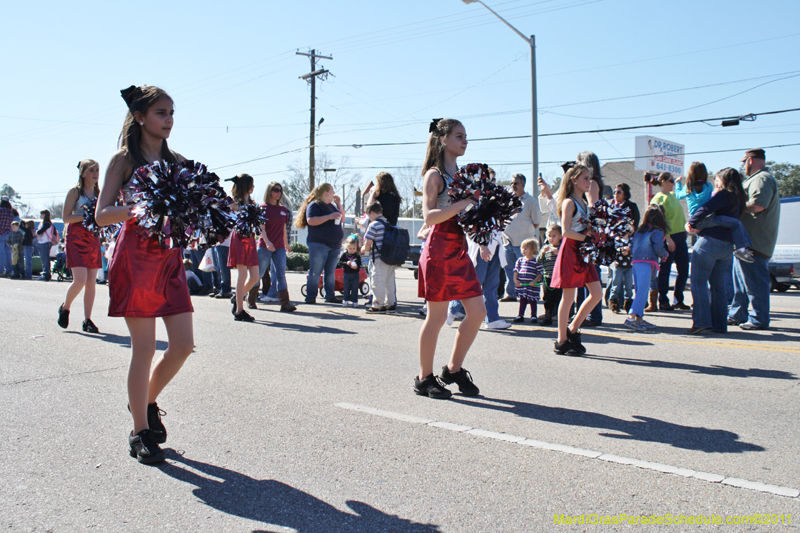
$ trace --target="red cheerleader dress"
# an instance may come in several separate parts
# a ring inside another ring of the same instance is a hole
[[[468,255],[467,239],[454,217],[444,222],[434,225],[426,241],[419,261],[418,278],[418,296],[434,302],[466,299],[483,295],[483,291],[472,262]]]
[[[99,238],[86,229],[84,225],[80,223],[70,223],[67,227],[65,240],[66,258],[66,264],[67,268],[83,267],[89,269],[98,269],[102,268],[102,262],[100,242]]]
[[[180,248],[163,248],[156,238],[150,238],[144,229],[138,226],[135,220],[127,220],[120,231],[109,266],[109,317],[161,317],[193,312]]]
[[[248,267],[260,265],[259,264],[255,237],[241,237],[234,231],[230,244],[228,258],[227,266],[231,268],[235,268],[239,265],[244,265]]]
[[[584,261],[579,250],[581,242],[565,237],[559,249],[553,272],[551,287],[556,288],[581,288],[592,281],[599,281],[597,269],[593,263]],[[573,198],[576,211],[573,217],[571,230],[581,233],[585,231],[589,222],[588,207]]]

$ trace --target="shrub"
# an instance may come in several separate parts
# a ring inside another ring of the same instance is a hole
[[[298,267],[305,271],[309,270],[309,254],[305,253],[300,253],[292,251],[287,254],[287,270],[298,270]]]
[[[304,254],[308,254],[309,252],[308,248],[306,245],[299,242],[294,242],[290,244],[289,249],[290,247],[290,252],[295,252]]]

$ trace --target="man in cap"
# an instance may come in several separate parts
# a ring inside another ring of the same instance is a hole
[[[741,221],[751,240],[754,259],[754,263],[747,263],[735,257],[733,265],[734,296],[729,310],[728,323],[746,330],[768,329],[770,320],[770,279],[768,263],[776,245],[780,214],[780,196],[776,181],[766,167],[765,154],[764,149],[749,149],[742,160],[747,177],[743,184],[748,200]],[[753,308],[748,312],[749,305]]]

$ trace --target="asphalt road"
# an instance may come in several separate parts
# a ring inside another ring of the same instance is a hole
[[[91,336],[80,331],[82,301],[74,303],[70,328],[61,331],[55,321],[68,284],[0,280],[0,403],[3,415],[0,425],[0,530],[18,531],[247,532],[422,532],[661,531],[665,525],[581,524],[583,520],[637,516],[674,521],[702,516],[741,523],[726,525],[671,524],[667,531],[793,531],[800,525],[800,465],[797,454],[800,383],[800,291],[772,295],[773,330],[690,337],[683,334],[691,325],[690,312],[648,315],[660,328],[653,333],[634,333],[622,328],[623,316],[605,312],[606,327],[583,331],[588,356],[574,359],[553,354],[554,329],[520,324],[507,331],[481,331],[465,363],[484,396],[438,401],[416,396],[411,390],[417,366],[417,337],[421,324],[415,281],[405,269],[398,274],[399,314],[378,316],[326,304],[301,306],[295,314],[278,313],[278,305],[260,305],[253,324],[233,322],[228,301],[194,297],[195,352],[159,400],[169,434],[166,463],[158,467],[143,466],[128,456],[126,436],[131,429],[125,385],[130,347],[124,320],[106,317],[107,289],[99,286],[94,321],[103,333]],[[456,329],[445,327],[440,336],[436,364],[445,365]],[[289,273],[290,293],[299,301],[303,274]],[[775,515],[784,525],[753,525],[755,514]],[[515,317],[517,304],[501,304],[501,316]],[[167,345],[162,323],[158,329],[159,351]],[[555,524],[559,516],[574,517],[574,524]]]

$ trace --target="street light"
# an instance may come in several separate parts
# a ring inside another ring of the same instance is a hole
[[[532,109],[532,179],[528,180],[532,183],[533,189],[533,195],[538,197],[538,184],[537,179],[539,174],[538,169],[538,139],[537,106],[536,74],[535,59],[535,36],[531,35],[529,39],[481,0],[462,0],[465,4],[478,3],[484,6],[517,34],[529,44],[531,57],[531,85]]]

